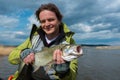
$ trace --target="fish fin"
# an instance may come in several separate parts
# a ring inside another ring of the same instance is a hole
[[[35,68],[33,72],[35,72],[42,66]]]
[[[47,74],[51,67],[51,65],[47,66],[46,67],[46,74]]]
[[[51,67],[54,62],[54,60],[53,60],[49,62],[45,65],[46,69],[46,74],[47,74]]]

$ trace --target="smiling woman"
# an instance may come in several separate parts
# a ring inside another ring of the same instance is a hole
[[[21,44],[13,50],[10,54],[8,58],[8,61],[12,64],[20,65],[18,64],[21,63],[22,60],[25,64],[21,72],[18,70],[16,71],[12,80],[76,80],[77,72],[78,68],[78,64],[77,59],[75,59],[71,61],[67,61],[63,59],[61,55],[63,53],[61,49],[55,49],[52,53],[52,55],[51,60],[55,60],[52,62],[54,62],[51,66],[49,70],[47,70],[47,67],[49,67],[49,65],[44,65],[38,68],[37,71],[33,72],[33,63],[35,63],[36,58],[35,54],[40,51],[45,47],[47,47],[49,48],[56,45],[63,44],[75,44],[75,42],[73,38],[74,32],[72,32],[62,20],[62,15],[56,5],[52,3],[47,3],[49,4],[42,4],[37,10],[35,14],[36,14],[36,17],[41,24],[40,26],[35,26],[37,25],[33,24],[30,36]],[[46,60],[47,60],[48,55],[46,58],[42,58]],[[40,54],[41,56],[43,55],[41,54]],[[40,57],[39,59],[41,59]],[[30,74],[27,74],[28,73]]]

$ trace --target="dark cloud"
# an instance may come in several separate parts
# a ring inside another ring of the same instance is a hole
[[[25,28],[24,30],[28,29],[23,26],[25,26],[30,23],[33,23],[30,21],[34,21],[30,18],[30,20],[25,18],[27,18],[32,16],[36,10],[41,4],[50,2],[54,3],[58,6],[64,17],[63,16],[63,20],[69,27],[69,28],[75,32],[76,32],[76,35],[73,37],[75,38],[77,42],[82,43],[82,42],[85,43],[105,43],[112,44],[112,40],[113,42],[113,44],[120,44],[118,40],[120,39],[120,17],[120,1],[118,0],[78,0],[72,1],[64,0],[49,0],[51,1],[45,0],[0,0],[1,5],[0,6],[0,16],[4,17],[4,16],[8,17],[5,19],[1,19],[4,20],[10,19],[8,20],[18,25],[17,28],[18,29],[23,30],[23,28]],[[11,35],[14,35],[14,40],[17,40],[24,39],[29,35],[22,34],[18,34],[14,33]],[[8,27],[12,26],[16,26],[17,25],[10,24],[12,25],[6,24],[6,25],[2,23],[4,26],[8,26]],[[22,23],[26,22],[26,25]],[[103,36],[106,34],[108,36]],[[116,41],[114,40],[115,38],[116,40]],[[2,42],[1,39],[0,42]],[[19,28],[22,27],[21,29]],[[0,26],[1,28],[1,24]],[[12,43],[11,41],[10,43]],[[29,20],[29,23],[28,22]],[[83,40],[80,40],[81,39]],[[93,42],[92,41],[93,39]]]

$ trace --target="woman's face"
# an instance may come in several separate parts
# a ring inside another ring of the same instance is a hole
[[[41,26],[43,30],[46,34],[47,35],[51,35],[59,33],[59,26],[60,22],[57,18],[56,14],[53,12],[48,10],[44,10],[40,12],[39,17],[41,24]]]

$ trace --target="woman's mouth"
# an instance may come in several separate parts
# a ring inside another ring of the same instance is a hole
[[[44,27],[44,29],[49,30],[54,27],[51,25],[49,26]]]

